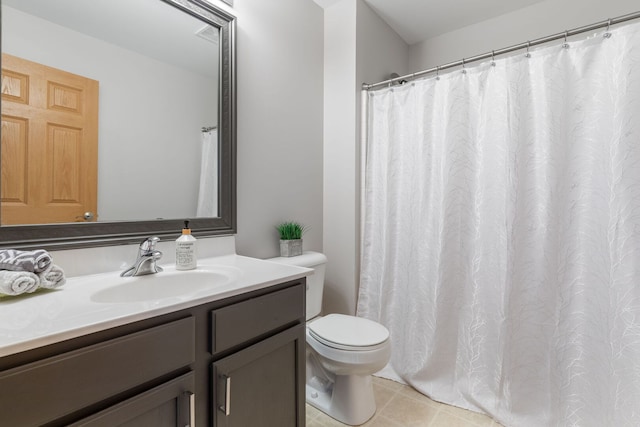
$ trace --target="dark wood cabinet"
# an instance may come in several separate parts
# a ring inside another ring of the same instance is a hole
[[[304,426],[304,411],[299,410],[300,406],[304,407],[304,394],[299,387],[302,374],[298,368],[302,362],[299,357],[304,354],[304,339],[301,335],[304,325],[298,325],[213,363],[212,385],[216,393],[214,425],[218,427],[265,426],[291,427]]]
[[[188,426],[225,426],[269,427],[304,426],[304,364],[305,280],[301,279],[151,318],[0,358],[0,426],[133,426],[137,427]],[[217,406],[232,410],[223,412]]]
[[[212,379],[214,398],[213,418],[215,427],[241,427],[245,426],[284,427],[304,426],[305,340],[304,332],[305,310],[305,287],[301,285],[286,288],[220,308],[212,311],[211,321],[211,351],[214,357],[212,367]]]

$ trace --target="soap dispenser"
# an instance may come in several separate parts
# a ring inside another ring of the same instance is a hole
[[[191,235],[191,231],[189,227],[189,221],[184,221],[184,227],[181,235],[176,241],[176,270],[189,270],[197,268],[196,247],[196,238]]]

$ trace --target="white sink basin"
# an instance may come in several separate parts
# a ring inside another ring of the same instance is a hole
[[[194,270],[178,271],[172,267],[168,267],[162,272],[143,276],[111,278],[105,280],[118,283],[96,292],[89,297],[92,301],[102,303],[119,303],[152,301],[170,298],[191,298],[201,295],[206,295],[216,291],[220,291],[233,288],[239,272],[229,267],[205,266]]]

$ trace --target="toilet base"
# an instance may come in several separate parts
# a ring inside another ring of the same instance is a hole
[[[317,388],[307,382],[306,387],[306,402],[335,419],[345,424],[352,425],[358,425],[362,424],[371,418],[375,413],[376,407],[373,390],[371,375],[362,376],[358,375],[336,375],[335,381],[331,387],[323,387]]]

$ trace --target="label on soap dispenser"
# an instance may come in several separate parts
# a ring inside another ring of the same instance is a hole
[[[196,239],[190,235],[183,235],[176,240],[176,270],[188,270],[197,268],[196,246]]]

